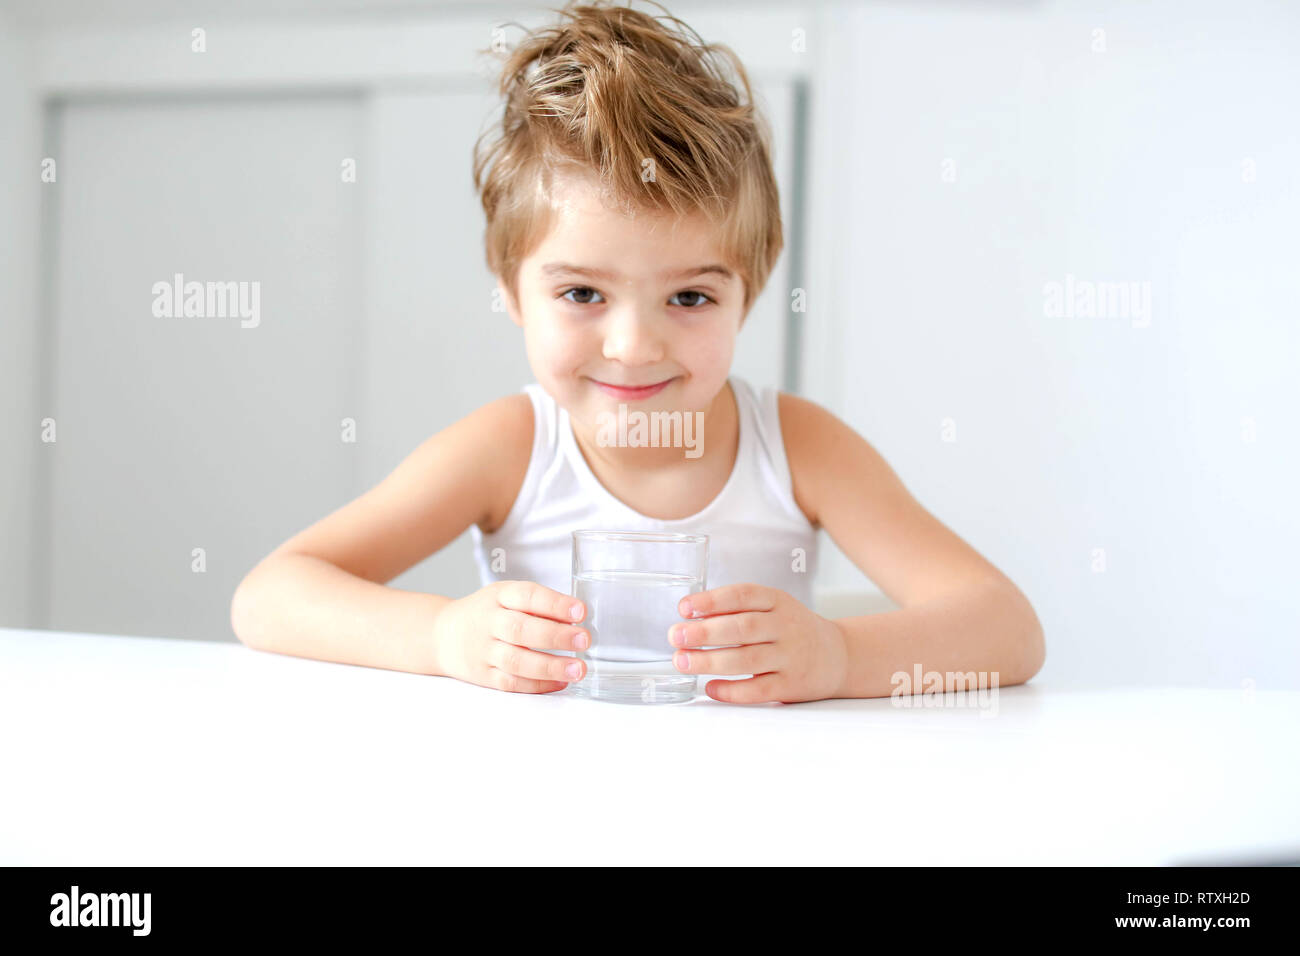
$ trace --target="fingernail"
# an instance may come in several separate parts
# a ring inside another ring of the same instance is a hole
[[[671,644],[678,647],[682,646],[684,642],[683,628],[679,625],[676,625],[671,628],[669,639]]]
[[[572,639],[572,646],[576,649],[585,649],[589,643],[589,638],[586,632],[577,632]]]
[[[576,621],[582,619],[583,615],[582,604],[577,603],[572,606],[570,612],[572,619]]]
[[[577,679],[581,673],[581,666],[578,662],[574,662],[566,666],[565,671],[566,675],[571,679]]]
[[[690,655],[684,652],[677,655],[678,660],[676,666],[681,670],[685,671],[690,669]]]
[[[687,600],[683,599],[681,606],[681,614],[688,617],[692,615],[694,611],[693,605]]]

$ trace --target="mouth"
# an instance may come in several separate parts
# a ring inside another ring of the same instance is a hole
[[[676,379],[675,377],[655,384],[631,387],[610,384],[591,379],[594,384],[608,395],[625,400],[636,400],[648,398],[660,392]]]

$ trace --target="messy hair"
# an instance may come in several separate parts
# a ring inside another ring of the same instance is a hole
[[[485,243],[487,264],[516,298],[519,265],[544,237],[552,224],[554,174],[567,167],[595,175],[603,201],[626,211],[669,212],[678,216],[701,212],[717,230],[722,254],[744,282],[744,315],[766,282],[783,245],[779,197],[770,161],[770,128],[755,107],[747,74],[737,55],[723,44],[706,44],[688,25],[667,13],[659,17],[599,1],[551,10],[563,19],[555,26],[530,32],[504,56],[499,89],[505,104],[500,124],[485,131],[474,145],[473,179],[486,215]],[[739,85],[727,73],[730,64]]]

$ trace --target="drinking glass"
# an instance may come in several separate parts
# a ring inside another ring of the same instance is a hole
[[[586,615],[582,623],[590,635],[590,647],[576,653],[588,665],[585,677],[569,686],[576,695],[614,702],[651,704],[687,702],[695,697],[697,676],[679,672],[671,661],[675,649],[668,641],[669,628],[684,621],[677,608],[682,597],[705,590],[709,536],[702,534],[600,531],[573,531],[572,564],[572,593],[584,603]]]

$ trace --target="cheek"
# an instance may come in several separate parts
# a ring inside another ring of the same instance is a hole
[[[594,344],[584,341],[584,334],[581,329],[550,316],[539,316],[538,320],[529,324],[526,339],[526,346],[529,362],[537,374],[546,377],[557,386],[577,374],[580,369],[590,362],[592,349],[599,350],[599,343]]]
[[[553,362],[572,349],[572,334],[554,313],[547,302],[543,300],[534,303],[528,322],[525,327],[527,344],[530,355],[544,361]]]
[[[589,361],[593,350],[600,352],[600,340],[572,323],[557,322],[549,326],[545,348],[552,364],[558,371],[568,373],[583,365]]]
[[[735,345],[735,336],[729,327],[719,326],[698,329],[682,341],[685,348],[683,357],[689,367],[693,367],[701,377],[709,376],[724,379],[729,372]]]

